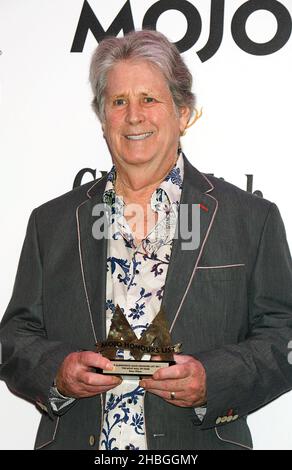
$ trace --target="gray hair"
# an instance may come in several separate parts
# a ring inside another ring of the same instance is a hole
[[[170,42],[164,35],[156,31],[150,30],[144,30],[140,31],[133,31],[120,38],[110,37],[103,39],[94,52],[91,60],[89,80],[91,85],[94,96],[92,103],[93,109],[102,123],[104,119],[104,97],[107,80],[107,75],[111,68],[120,61],[125,60],[142,60],[147,61],[160,69],[169,87],[175,105],[178,110],[183,106],[188,107],[192,115],[195,105],[195,96],[192,92],[192,76],[175,45]]]

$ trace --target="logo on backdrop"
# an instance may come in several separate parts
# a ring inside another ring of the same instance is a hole
[[[79,171],[75,177],[73,184],[73,189],[81,185],[82,183],[83,185],[82,180],[85,174],[91,174],[93,178],[93,180],[96,179],[96,175],[97,171],[96,169],[88,168],[84,168]],[[246,186],[246,191],[260,197],[263,197],[263,193],[261,191],[257,190],[253,191],[253,175],[251,174],[246,174],[247,179]],[[107,173],[107,171],[100,171],[101,177],[104,177]],[[214,174],[210,173],[206,174],[214,177]],[[221,177],[220,179],[224,180],[225,179]]]
[[[183,14],[187,22],[187,29],[185,35],[175,44],[181,52],[185,52],[195,45],[200,36],[202,28],[202,20],[199,12],[195,5],[186,0],[160,0],[156,2],[146,11],[141,25],[135,25],[130,0],[127,0],[107,30],[105,30],[87,0],[83,4],[72,45],[71,52],[82,52],[85,44],[88,32],[92,33],[98,42],[110,35],[117,36],[121,31],[125,34],[137,28],[150,29],[156,30],[158,19],[165,11],[175,10]],[[274,0],[249,0],[244,3],[235,11],[231,23],[231,33],[234,41],[241,50],[253,55],[268,55],[278,51],[287,43],[291,35],[292,23],[289,11],[281,2]],[[210,0],[210,13],[209,38],[203,48],[196,52],[203,63],[215,55],[221,44],[224,31],[224,16],[225,0]],[[246,33],[246,23],[251,14],[259,10],[264,10],[273,14],[277,22],[277,30],[273,38],[266,42],[260,43],[253,41]]]

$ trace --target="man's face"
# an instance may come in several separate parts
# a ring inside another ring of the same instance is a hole
[[[189,118],[189,109],[181,108],[179,114],[176,109],[166,82],[160,70],[145,61],[121,61],[112,68],[108,74],[107,86],[105,93],[105,118],[103,124],[103,131],[114,162],[119,167],[126,168],[130,165],[147,165],[159,169],[162,163],[164,168],[172,164],[176,157],[180,133],[184,130]]]

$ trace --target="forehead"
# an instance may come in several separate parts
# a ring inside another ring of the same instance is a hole
[[[169,88],[164,76],[158,67],[146,61],[142,61],[122,60],[113,66],[108,73],[107,78],[106,95],[117,95],[131,92],[138,93],[153,92],[170,94]]]

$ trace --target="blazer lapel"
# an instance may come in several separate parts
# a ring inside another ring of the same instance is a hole
[[[200,239],[198,248],[191,250],[184,249],[182,245],[184,242],[180,228],[180,213],[179,211],[178,232],[178,237],[174,240],[170,263],[168,270],[166,281],[165,291],[162,303],[170,326],[170,331],[172,331],[176,320],[179,315],[190,285],[195,275],[196,269],[200,259],[217,211],[218,201],[210,194],[213,189],[213,186],[208,179],[191,165],[184,156],[184,179],[181,200],[181,204],[188,204],[188,215],[189,221],[191,216],[191,208],[192,204],[200,204]]]
[[[106,182],[106,177],[98,181],[88,190],[87,195],[88,199],[78,206],[76,210],[76,217],[80,266],[82,276],[84,293],[95,343],[105,338],[106,333],[105,318],[106,275],[107,239],[104,237],[98,240],[93,237],[92,230],[93,225],[96,219],[92,216],[92,211],[95,205],[102,203],[102,197]]]

